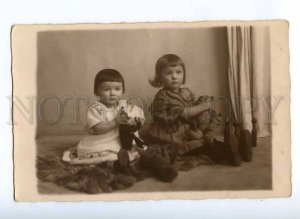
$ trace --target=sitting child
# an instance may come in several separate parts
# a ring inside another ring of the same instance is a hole
[[[153,80],[150,80],[150,84],[155,87],[162,87],[157,93],[154,98],[151,107],[152,121],[150,129],[150,138],[153,144],[161,144],[172,143],[177,146],[178,155],[183,155],[187,153],[201,148],[206,145],[210,145],[210,151],[209,155],[212,156],[220,151],[228,151],[228,156],[235,156],[235,153],[231,153],[231,149],[229,145],[225,145],[221,142],[215,141],[212,131],[215,127],[209,127],[219,123],[211,121],[209,105],[211,100],[210,98],[200,98],[197,103],[193,94],[190,89],[182,86],[185,82],[186,76],[185,66],[181,58],[173,54],[166,54],[159,58],[155,67],[155,76]],[[200,126],[204,124],[203,127],[195,127],[194,123],[198,118],[208,120],[209,124],[206,124],[202,121],[198,123]],[[218,118],[218,115],[214,115],[214,119]]]
[[[79,143],[76,148],[64,152],[62,160],[75,164],[92,164],[118,160],[118,155],[121,149],[121,145],[119,131],[119,126],[128,122],[122,116],[122,112],[125,112],[131,119],[131,123],[132,131],[136,131],[143,125],[145,120],[144,117],[143,110],[136,106],[131,104],[128,101],[120,99],[125,91],[124,79],[120,73],[113,69],[103,69],[96,75],[94,83],[94,94],[99,97],[99,100],[93,103],[89,108],[87,114],[87,118],[89,129],[89,133],[84,136]],[[139,153],[134,146],[127,151],[130,162],[131,161],[135,160]]]

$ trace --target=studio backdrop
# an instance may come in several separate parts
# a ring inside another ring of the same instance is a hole
[[[119,71],[124,76],[126,92],[125,97],[130,98],[143,108],[146,116],[147,122],[151,122],[151,116],[149,112],[149,107],[152,99],[157,91],[157,88],[152,88],[148,81],[155,73],[155,63],[160,56],[170,53],[176,54],[183,59],[186,69],[186,85],[197,95],[211,95],[219,98],[215,105],[216,109],[225,117],[228,112],[226,98],[230,97],[228,78],[228,62],[230,55],[228,48],[228,29],[224,27],[217,27],[213,28],[173,28],[138,30],[133,29],[125,30],[112,30],[60,31],[39,32],[37,46],[38,63],[37,68],[37,85],[39,102],[37,124],[37,137],[48,135],[80,135],[85,132],[87,107],[97,98],[93,92],[94,77],[103,68],[113,68]],[[270,80],[270,61],[268,28],[258,27],[255,29],[259,47],[253,47],[256,53],[256,70],[266,85],[254,89],[259,89],[261,95],[270,96],[269,86]]]

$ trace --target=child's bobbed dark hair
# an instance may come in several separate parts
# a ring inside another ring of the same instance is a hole
[[[95,78],[94,83],[94,94],[97,95],[98,95],[97,92],[99,84],[103,82],[121,82],[122,84],[122,91],[124,94],[125,90],[125,85],[123,76],[117,70],[113,69],[104,69],[99,72],[98,73]]]
[[[155,75],[154,79],[149,79],[149,83],[154,87],[163,87],[163,85],[161,81],[161,72],[167,67],[181,66],[183,69],[184,74],[183,83],[184,84],[186,80],[185,67],[185,66],[182,59],[178,56],[174,54],[166,54],[162,56],[157,60],[155,68]]]

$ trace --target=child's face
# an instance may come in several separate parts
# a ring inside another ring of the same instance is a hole
[[[184,71],[182,67],[183,66],[177,65],[179,66],[173,66],[167,67],[162,70],[161,77],[162,82],[165,88],[166,88],[170,90],[178,90],[181,85],[182,85],[184,77]]]
[[[107,106],[109,106],[109,107],[114,105],[117,104],[117,103],[121,97],[123,92],[122,82],[103,82],[99,84],[97,91],[98,96],[100,97],[102,102]]]

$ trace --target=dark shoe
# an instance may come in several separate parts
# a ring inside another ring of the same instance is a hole
[[[251,134],[249,130],[244,129],[241,133],[240,144],[240,152],[243,161],[250,162],[252,159],[252,138]]]

